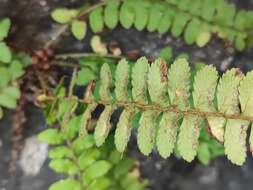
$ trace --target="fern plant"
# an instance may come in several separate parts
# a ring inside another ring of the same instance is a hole
[[[67,175],[65,179],[56,182],[49,187],[49,190],[105,190],[109,189],[116,190],[143,190],[146,185],[146,181],[141,181],[138,175],[131,174],[135,165],[134,160],[117,152],[112,142],[113,138],[109,138],[104,145],[99,148],[96,148],[93,134],[86,134],[82,136],[78,136],[78,133],[83,125],[83,118],[82,114],[77,114],[78,110],[82,110],[84,105],[78,105],[78,99],[74,95],[70,95],[68,91],[68,97],[72,99],[71,101],[65,101],[64,99],[60,99],[53,102],[44,102],[43,108],[47,121],[48,125],[55,125],[59,124],[60,128],[47,128],[38,135],[38,139],[54,147],[48,153],[50,159],[49,167],[56,172]],[[60,98],[67,96],[67,93],[61,82],[54,91],[54,96]]]
[[[190,75],[190,68],[186,59],[182,58],[178,59],[169,66],[162,59],[158,59],[149,65],[148,60],[144,57],[137,60],[136,64],[131,65],[125,60],[121,60],[118,64],[115,73],[115,80],[113,79],[110,67],[106,64],[103,65],[100,72],[100,80],[96,83],[95,94],[98,92],[99,96],[93,96],[92,92],[88,92],[83,101],[88,105],[83,115],[83,128],[81,128],[81,134],[86,133],[86,126],[91,118],[91,114],[99,104],[103,104],[105,107],[97,122],[94,134],[96,145],[101,146],[104,142],[112,128],[110,121],[112,113],[118,108],[124,108],[117,125],[115,135],[115,143],[116,147],[119,152],[124,152],[127,146],[131,132],[131,123],[138,112],[140,115],[137,139],[139,150],[146,155],[150,154],[155,146],[162,157],[166,158],[170,156],[176,145],[183,159],[189,162],[193,160],[197,152],[200,130],[200,126],[203,121],[208,121],[212,133],[215,138],[224,143],[225,153],[229,159],[235,164],[240,165],[244,163],[246,156],[246,132],[250,123],[253,119],[252,114],[252,107],[253,101],[251,97],[253,80],[251,71],[245,77],[238,69],[232,69],[228,71],[219,79],[216,69],[211,65],[205,66],[201,69],[193,76]],[[194,77],[193,87],[190,86],[190,77]],[[249,140],[252,148],[252,133],[251,131],[251,136]],[[128,86],[132,86],[130,92]]]
[[[11,25],[11,21],[7,18],[5,18],[0,21],[0,74],[1,78],[0,83],[0,119],[3,115],[3,111],[2,108],[11,108],[11,109],[15,108],[17,104],[17,100],[20,98],[21,94],[16,80],[24,74],[24,67],[31,63],[30,57],[25,54],[21,53],[16,53],[11,50],[4,40],[8,35]]]
[[[146,29],[150,32],[158,31],[160,34],[164,34],[170,30],[173,37],[178,37],[183,34],[186,43],[190,45],[195,43],[200,47],[206,45],[211,38],[211,35],[215,33],[222,39],[232,44],[234,44],[237,50],[242,50],[252,45],[252,33],[253,15],[252,11],[242,10],[238,11],[233,4],[226,3],[224,0],[168,0],[164,1],[152,0],[108,0],[85,10],[79,10],[57,9],[52,13],[53,19],[60,23],[71,23],[71,30],[75,37],[80,40],[85,37],[87,26],[86,22],[81,19],[84,14],[89,14],[89,24],[92,31],[96,33],[100,32],[106,27],[110,29],[115,29],[119,22],[126,29],[133,27],[140,31]]]

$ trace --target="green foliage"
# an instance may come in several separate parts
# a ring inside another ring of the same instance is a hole
[[[71,26],[71,30],[74,36],[79,40],[85,39],[84,38],[86,34],[87,29],[86,22],[77,20],[73,20],[75,21],[72,21]]]
[[[4,40],[8,35],[11,25],[11,22],[9,18],[5,18],[1,20],[0,23],[0,41]]]
[[[81,190],[82,188],[81,189],[81,185],[77,180],[71,179],[64,179],[66,180],[61,180],[57,182],[50,186],[49,190]]]
[[[104,26],[103,15],[103,8],[101,7],[97,7],[99,8],[93,9],[95,10],[91,12],[89,16],[89,20],[90,26],[92,30],[92,31],[97,32],[101,32]]]
[[[82,108],[81,114],[76,115],[74,112],[78,110],[75,104],[77,100],[73,95],[67,96],[72,100],[66,101],[59,101],[63,99],[59,99],[54,102],[46,102],[44,109],[45,115],[50,124],[60,123],[60,128],[47,128],[38,135],[39,140],[54,146],[49,152],[49,156],[50,160],[49,167],[57,173],[65,174],[66,179],[56,182],[50,186],[49,190],[68,189],[79,190],[102,190],[111,189],[128,190],[128,186],[120,186],[126,180],[124,179],[132,177],[133,178],[129,185],[137,185],[137,190],[143,190],[146,184],[137,177],[131,176],[130,172],[134,166],[134,161],[131,159],[122,155],[116,151],[113,145],[113,139],[109,137],[105,142],[106,137],[103,126],[99,132],[103,133],[103,137],[97,137],[96,134],[88,134],[85,127],[87,123],[91,118],[91,112],[96,108],[97,104],[91,104],[87,106],[85,112]],[[55,90],[54,95],[59,98],[64,98],[66,95],[66,90],[60,85]],[[104,144],[99,148],[95,147],[98,141]],[[80,136],[78,136],[78,132],[84,130],[86,131]],[[105,117],[110,118],[107,114]],[[102,113],[108,113],[106,111]]]
[[[143,112],[140,119],[139,124],[137,140],[138,146],[141,152],[145,155],[149,155],[152,151],[153,148],[155,144],[156,126],[156,121],[157,113],[153,111],[149,110]]]
[[[242,77],[242,75],[238,74],[237,76],[235,68],[231,70],[226,72],[222,77],[219,82],[219,84],[217,90],[217,103],[218,111],[224,113],[231,114],[235,114],[240,112],[238,105],[239,102],[238,97],[238,88],[237,90],[240,81]],[[223,142],[224,140],[223,135],[224,137],[224,129],[226,120],[223,118],[209,118],[208,120],[210,127],[211,130],[214,135],[219,141]]]
[[[63,189],[67,188],[72,189],[100,189],[115,188],[124,189],[128,188],[119,186],[119,183],[123,182],[127,176],[129,178],[129,172],[133,167],[134,163],[132,159],[123,157],[117,152],[112,150],[108,143],[104,145],[98,149],[95,146],[95,142],[92,135],[87,135],[83,137],[75,137],[68,142],[65,138],[63,142],[49,152],[49,157],[52,159],[49,164],[50,168],[59,173],[64,173],[71,176],[76,176],[75,180],[68,178],[67,179],[58,181],[51,185],[49,189]],[[137,180],[137,178],[133,176],[134,180],[133,184],[138,183],[139,188],[137,190],[144,189],[144,184]],[[39,136],[40,140],[41,138],[45,132],[43,132]],[[104,183],[106,178],[106,186]],[[63,131],[58,133],[64,133]],[[66,146],[64,144],[67,142]]]
[[[157,59],[150,66],[145,58],[140,58],[133,66],[131,72],[131,84],[133,85],[126,90],[130,79],[127,63],[124,59],[118,63],[115,74],[115,83],[112,82],[112,74],[108,65],[104,64],[101,69],[100,95],[99,103],[105,106],[103,113],[99,117],[97,125],[95,128],[95,142],[100,147],[108,135],[111,128],[110,119],[113,112],[117,107],[123,107],[124,109],[120,117],[116,130],[115,138],[116,148],[121,152],[125,151],[129,137],[134,113],[140,112],[141,114],[139,122],[137,140],[140,151],[147,156],[156,145],[161,156],[168,158],[173,151],[177,140],[177,148],[181,156],[187,161],[192,161],[196,155],[203,163],[207,164],[214,155],[219,155],[224,152],[219,149],[216,153],[215,149],[210,148],[208,143],[200,139],[201,126],[204,120],[208,120],[212,133],[220,142],[224,136],[224,142],[225,152],[228,158],[235,164],[240,165],[245,161],[246,149],[246,131],[250,121],[252,121],[251,112],[253,105],[253,101],[251,101],[251,91],[253,83],[251,71],[244,77],[241,73],[234,69],[226,72],[220,79],[218,84],[218,74],[215,67],[202,65],[196,72],[196,74],[191,73],[187,60],[184,58],[177,58],[169,68],[165,61]],[[111,90],[118,91],[116,97],[112,98],[113,92]],[[220,126],[219,122],[222,122],[222,132],[220,135]],[[193,81],[193,87],[190,86],[190,81]],[[217,130],[219,135],[216,135],[215,130]],[[204,149],[208,146],[208,150]],[[217,82],[218,87],[216,92]]]
[[[166,2],[162,1],[139,0],[135,1],[131,0],[118,1],[109,1],[104,5],[95,9],[91,14],[89,23],[93,32],[102,32],[104,25],[113,30],[119,22],[124,28],[128,29],[133,26],[140,31],[146,28],[150,32],[158,31],[161,35],[167,32],[171,29],[171,32],[174,37],[179,37],[183,32],[186,43],[190,45],[194,43],[201,47],[208,43],[212,33],[217,33],[219,37],[233,44],[237,50],[240,51],[251,45],[248,42],[252,37],[251,33],[253,20],[253,11],[236,10],[234,4],[227,3],[223,0],[213,1],[209,0],[199,1],[191,1],[186,0],[180,1],[166,0]]]
[[[62,136],[57,129],[48,129],[44,131],[38,135],[38,138],[39,140],[48,144],[61,144],[63,139]]]
[[[21,95],[17,82],[18,78],[22,76],[24,73],[24,67],[28,65],[31,61],[29,57],[26,55],[21,53],[17,54],[13,53],[10,48],[6,43],[7,42],[3,41],[8,35],[11,25],[10,20],[7,18],[0,20],[0,74],[1,78],[0,83],[0,111],[1,109],[0,119],[3,115],[3,112],[2,107],[7,108],[13,109],[16,108],[17,102]]]
[[[54,20],[55,21],[59,23],[64,24],[71,22],[72,20],[78,16],[79,12],[79,11],[75,9],[59,8],[57,9],[55,9],[51,14],[51,16]]]
[[[0,42],[0,53],[1,51],[0,57],[0,61],[4,63],[9,63],[11,61],[12,57],[11,51],[9,47],[3,42]]]

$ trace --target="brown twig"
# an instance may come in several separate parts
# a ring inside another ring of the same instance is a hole
[[[214,117],[218,117],[228,119],[237,119],[242,120],[253,121],[253,117],[251,116],[240,114],[229,114],[218,112],[204,112],[197,109],[192,109],[186,110],[184,111],[179,109],[176,105],[172,105],[164,107],[161,106],[156,104],[142,104],[135,102],[127,102],[117,101],[113,102],[109,101],[104,101],[100,100],[98,101],[90,99],[88,100],[79,99],[77,100],[81,103],[90,104],[95,103],[105,105],[112,105],[118,107],[132,107],[137,108],[143,110],[153,110],[161,112],[172,112],[180,114],[185,116],[189,115],[193,115],[205,118]],[[57,98],[53,97],[44,97],[44,100],[54,100]],[[66,97],[68,98],[65,98],[66,101],[71,100],[71,98]]]
[[[55,55],[55,59],[66,59],[71,58],[76,59],[86,57],[93,57],[104,58],[119,59],[126,58],[123,56],[118,56],[110,54],[104,55],[102,55],[94,53],[67,53],[63,54],[59,54]]]

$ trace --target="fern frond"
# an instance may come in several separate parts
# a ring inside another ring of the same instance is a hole
[[[82,101],[88,104],[103,104],[105,108],[98,120],[95,130],[95,141],[98,146],[102,145],[108,135],[111,128],[110,119],[113,112],[118,108],[124,108],[116,127],[115,142],[118,151],[124,152],[130,137],[131,131],[131,126],[135,113],[140,112],[141,116],[139,122],[137,138],[138,147],[142,153],[146,155],[150,154],[156,145],[161,156],[165,158],[169,157],[173,151],[177,139],[177,149],[186,161],[192,161],[197,153],[199,133],[201,125],[204,120],[208,121],[214,137],[221,141],[224,141],[225,151],[228,158],[235,164],[240,165],[245,161],[246,153],[246,133],[248,126],[253,119],[252,111],[253,107],[252,88],[253,90],[253,76],[252,72],[248,73],[245,78],[237,69],[232,69],[228,71],[222,76],[218,82],[218,73],[212,65],[204,66],[194,75],[193,90],[190,90],[191,73],[189,65],[186,59],[182,58],[178,58],[170,67],[166,62],[161,59],[157,59],[150,65],[145,57],[141,57],[132,67],[126,60],[122,60],[118,63],[115,74],[115,83],[113,84],[111,71],[108,65],[104,64],[101,69],[99,86],[100,100]],[[86,119],[90,120],[90,112],[96,108],[87,106],[87,110],[84,114]],[[113,99],[111,96],[114,85],[115,98]],[[252,147],[252,133],[250,140]],[[85,125],[88,121],[83,121]]]
[[[118,21],[124,28],[128,29],[133,26],[140,31],[146,28],[150,32],[158,31],[161,35],[171,30],[173,37],[179,37],[183,32],[186,43],[190,45],[194,43],[202,47],[209,41],[212,33],[217,33],[219,37],[235,45],[237,50],[242,50],[246,47],[250,46],[249,42],[252,37],[253,11],[236,10],[234,5],[227,3],[223,0],[219,0],[215,1],[211,0],[196,0],[192,1],[188,0],[182,0],[178,1],[170,0],[162,1],[140,0],[111,0],[92,11],[89,22],[94,33],[95,32],[101,32],[105,24],[110,29],[114,29],[117,25]]]

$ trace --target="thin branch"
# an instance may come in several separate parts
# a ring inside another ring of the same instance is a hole
[[[106,58],[118,60],[125,58],[126,57],[121,56],[117,56],[110,54],[105,55],[101,55],[94,53],[67,53],[65,54],[59,54],[55,55],[54,59],[50,61],[50,65],[63,67],[78,68],[84,68],[88,67],[89,68],[87,65],[83,65],[71,62],[68,60],[74,60],[82,58],[102,58],[100,59]]]
[[[59,29],[49,41],[44,45],[44,49],[46,49],[50,47],[64,32],[68,29],[68,24],[64,24],[66,25],[62,25]]]
[[[118,59],[116,60],[121,59],[126,57],[122,56],[117,56],[112,54],[102,55],[94,53],[68,53],[64,54],[59,54],[55,55],[55,58],[58,59],[66,59],[70,58],[77,59],[85,57],[92,57],[105,58]]]

